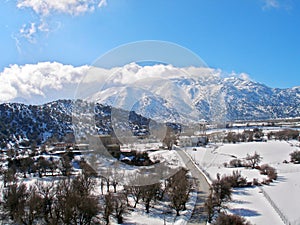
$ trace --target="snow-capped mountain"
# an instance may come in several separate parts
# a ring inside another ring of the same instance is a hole
[[[242,120],[261,119],[284,118],[289,117],[300,117],[300,87],[298,87],[287,89],[270,88],[262,84],[250,81],[246,81],[239,79],[230,78],[225,80],[223,87],[223,90],[225,94],[225,99],[227,107],[227,114],[229,119],[234,120],[238,119]]]
[[[157,65],[146,68],[133,63],[121,68],[106,80],[102,87],[84,99],[93,102],[97,102],[128,110],[133,110],[146,117],[159,121],[170,121],[180,123],[184,123],[195,122],[203,119],[214,122],[220,122],[236,120],[257,120],[300,116],[300,87],[285,89],[270,88],[265,85],[252,81],[248,79],[235,76],[229,77],[222,77],[217,70],[206,68],[176,68],[170,65]]]
[[[217,123],[238,120],[261,120],[277,118],[300,117],[300,87],[285,89],[271,88],[256,82],[236,76],[228,77],[222,77],[218,70],[206,68],[176,68],[170,65],[140,66],[134,63],[114,70],[113,74],[104,79],[101,75],[101,83],[91,77],[92,83],[83,82],[78,88],[78,93],[83,93],[82,97],[78,94],[75,98],[82,99],[73,101],[67,100],[55,101],[41,105],[29,105],[14,103],[4,103],[0,105],[0,141],[15,140],[24,138],[33,139],[41,143],[50,137],[63,138],[66,134],[75,132],[79,136],[86,134],[108,134],[115,130],[122,132],[127,129],[137,135],[147,132],[150,121],[166,122],[186,124],[191,123],[197,123],[202,119]]]

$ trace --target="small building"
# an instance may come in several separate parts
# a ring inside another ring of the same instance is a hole
[[[58,142],[55,143],[54,144],[53,142],[54,150],[58,151],[56,150],[64,150],[68,149],[75,146],[74,145],[73,143]]]
[[[75,144],[74,147],[75,150],[89,150],[89,144],[83,143],[78,143],[80,144]]]
[[[208,139],[207,136],[180,136],[179,139],[179,146],[182,147],[192,147],[203,146],[207,144],[208,143]]]

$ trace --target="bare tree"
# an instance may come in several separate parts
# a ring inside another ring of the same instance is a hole
[[[217,179],[213,181],[212,186],[211,186],[216,203],[216,207],[218,207],[217,211],[220,212],[220,210],[224,207],[224,203],[225,203],[231,200],[231,197],[232,191],[230,183],[228,183],[225,179],[221,179],[220,176],[220,174],[217,174]]]
[[[74,214],[74,222],[76,222],[76,224],[87,225],[91,224],[92,221],[96,216],[99,212],[100,209],[98,203],[98,198],[95,196],[90,195],[80,196],[77,194],[75,197],[75,199],[79,200],[77,202],[77,206],[75,207]]]
[[[143,202],[145,207],[146,213],[149,213],[150,208],[150,204],[151,202],[156,200],[159,194],[160,188],[160,183],[157,183],[148,185],[142,186],[140,186],[142,194],[141,192],[141,194]]]
[[[77,203],[77,202],[73,201],[72,189],[71,184],[71,180],[69,179],[62,179],[56,184],[56,188],[55,193],[56,191],[55,208],[54,207],[55,215],[54,213],[55,217],[59,222],[59,223],[66,224],[72,224],[73,222],[74,209]]]
[[[37,189],[33,186],[29,188],[27,192],[27,197],[25,205],[25,212],[22,222],[25,225],[32,225],[37,223],[41,220],[42,216],[42,206],[43,202],[42,201],[42,197],[38,194]]]
[[[67,154],[65,154],[61,159],[61,166],[60,170],[61,170],[63,176],[70,176],[71,174],[72,166],[70,156]]]
[[[101,177],[100,178],[100,186],[102,196],[104,193],[103,194],[104,184],[105,178]]]
[[[49,168],[51,172],[52,176],[54,176],[54,173],[58,167],[58,162],[52,157],[50,157]]]
[[[134,201],[134,205],[133,208],[137,208],[136,207],[142,197],[142,187],[140,186],[124,186],[124,190],[128,193],[127,196],[131,196],[132,197]]]
[[[55,201],[56,199],[55,183],[53,182],[49,184],[45,184],[38,182],[35,185],[37,189],[38,194],[40,195],[42,199],[41,200],[42,205],[41,208],[42,212],[41,212],[43,220],[44,220],[46,224],[54,224],[58,223],[58,217],[57,217]]]
[[[61,216],[63,223],[68,224],[78,224],[87,225],[91,223],[92,219],[96,217],[100,209],[98,203],[98,198],[91,194],[95,184],[91,177],[86,176],[88,175],[81,174],[73,179],[72,181],[68,180],[64,180],[62,181],[58,190],[58,199],[57,203],[58,203],[62,212]]]
[[[113,199],[113,206],[114,216],[116,217],[118,224],[122,224],[123,222],[123,217],[127,210],[126,198],[124,194],[120,193],[122,194],[114,194]]]
[[[247,154],[246,159],[249,163],[253,170],[261,161],[262,159],[262,157],[256,152],[252,155]]]
[[[72,178],[64,179],[48,184],[38,182],[28,188],[23,184],[14,183],[9,185],[4,191],[2,207],[3,217],[7,223],[30,225],[35,224],[47,224],[51,225],[60,224],[71,224],[90,225],[92,221],[97,222],[97,216],[100,212],[99,200],[98,197],[92,194],[95,186],[95,180],[87,174],[82,174]]]
[[[83,173],[74,178],[72,182],[72,187],[73,191],[77,193],[82,196],[87,195],[89,195],[91,192],[95,187],[96,183],[94,179],[89,174]]]
[[[114,208],[113,202],[113,198],[112,193],[108,192],[109,193],[104,196],[104,202],[103,219],[105,220],[106,224],[107,225],[109,224],[110,220],[110,216],[112,215],[113,211],[113,206]]]
[[[103,169],[100,173],[101,178],[105,181],[106,185],[106,191],[109,192],[110,192],[110,187],[111,181],[112,171],[109,169]]]
[[[118,162],[115,162],[111,171],[111,183],[114,189],[114,193],[118,192],[117,191],[117,186],[119,183],[121,179],[124,175],[120,169],[119,170],[120,166]]]
[[[170,207],[176,210],[176,215],[179,216],[181,210],[185,210],[186,208],[186,202],[188,201],[189,195],[192,189],[192,184],[187,175],[188,171],[182,168],[181,170],[180,170],[170,178],[169,179],[168,192],[170,199],[171,203]]]
[[[8,219],[14,222],[15,223],[22,223],[23,218],[25,214],[25,210],[27,195],[27,188],[25,184],[19,184],[15,183],[13,184],[8,186],[8,187],[4,192],[3,199],[3,203],[2,203],[4,214],[4,218]]]
[[[52,209],[52,221],[56,219],[59,223],[66,224],[79,224],[86,225],[90,224],[92,220],[96,217],[100,209],[98,203],[98,198],[90,193],[93,189],[93,185],[94,183],[89,180],[89,178],[79,175],[72,180],[70,179],[62,179],[56,186],[54,206]]]
[[[215,213],[216,201],[214,196],[212,190],[211,190],[209,195],[205,202],[204,208],[208,218],[207,219],[208,222],[211,223]]]
[[[8,187],[6,186],[9,185],[12,183],[16,183],[17,179],[16,175],[16,171],[13,169],[9,168],[9,169],[3,171],[3,179],[4,187]]]
[[[207,212],[208,218],[208,222],[211,223],[216,213],[220,213],[221,209],[225,207],[225,203],[231,200],[232,189],[230,181],[227,176],[223,177],[221,180],[220,175],[221,174],[217,174],[217,179],[213,181],[213,182],[210,189],[210,194],[206,200],[204,206],[205,211]],[[231,223],[228,223],[229,224],[231,225]],[[227,223],[223,223],[226,224],[228,224]]]
[[[47,160],[42,156],[41,155],[38,159],[37,165],[37,169],[39,174],[39,177],[41,177],[46,174],[47,170],[48,169],[50,168],[50,164],[48,160]]]
[[[23,177],[26,178],[26,174],[31,172],[34,165],[34,160],[30,157],[25,158],[21,159],[20,164],[21,164],[20,169],[22,173],[23,171]]]
[[[167,150],[171,150],[173,145],[176,141],[177,137],[176,131],[170,126],[167,126],[165,135],[163,140],[163,144],[169,149]]]
[[[232,175],[226,175],[222,177],[222,182],[227,182],[232,188],[237,187],[243,187],[247,186],[247,179],[241,175],[241,172],[237,170],[238,171],[234,171],[233,170]]]

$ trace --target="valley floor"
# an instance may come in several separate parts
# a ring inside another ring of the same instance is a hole
[[[278,225],[287,224],[296,225],[300,223],[299,209],[300,191],[300,165],[289,163],[283,163],[284,160],[289,161],[290,157],[289,154],[296,150],[299,150],[299,142],[295,141],[290,142],[282,141],[270,141],[266,142],[258,142],[231,144],[211,144],[206,147],[188,148],[184,149],[201,169],[206,172],[208,177],[212,180],[216,178],[217,173],[230,175],[234,171],[239,170],[244,177],[250,182],[255,178],[262,182],[266,177],[260,174],[258,170],[252,169],[247,169],[242,167],[238,168],[228,168],[223,165],[236,158],[244,159],[247,154],[252,154],[256,152],[262,156],[262,162],[259,164],[268,164],[276,169],[278,173],[278,180],[268,185],[264,185],[260,187],[251,187],[234,189],[232,200],[229,205],[228,211],[245,217],[250,222],[257,225],[274,224]]]

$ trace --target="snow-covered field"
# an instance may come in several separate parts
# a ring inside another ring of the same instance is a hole
[[[124,225],[131,225],[135,224],[142,225],[156,224],[177,225],[184,225],[189,219],[194,208],[195,202],[197,198],[197,192],[191,191],[189,200],[186,205],[187,209],[180,212],[180,217],[176,216],[176,212],[169,207],[170,202],[161,201],[151,205],[150,213],[148,215],[145,211],[145,207],[143,204],[139,203],[136,208],[129,208],[124,217]],[[116,176],[114,173],[117,173],[122,176],[117,176],[118,178],[119,184],[116,190],[120,191],[123,189],[122,185],[128,183],[130,178],[134,177],[134,175],[142,171],[138,167],[130,166],[123,163],[116,163],[116,160],[108,158],[101,158],[101,160],[97,160],[97,163],[94,168],[100,172],[110,171],[110,176]],[[184,166],[179,157],[176,151],[162,150],[151,152],[149,154],[150,159],[158,160],[163,163],[167,163],[168,167],[175,169]],[[21,183],[25,183],[28,187],[37,184],[37,182],[50,185],[54,182],[60,180],[60,177],[46,176],[40,178],[31,174],[24,179],[22,178],[23,174],[18,174],[20,184]],[[101,192],[99,180],[93,193],[99,196]],[[111,218],[111,224],[118,224],[115,218]],[[2,195],[3,184],[4,183],[0,182],[0,192]],[[75,175],[81,170],[73,168]],[[129,199],[130,204],[134,205],[134,199]],[[81,157],[75,156],[76,160],[80,160]],[[108,193],[105,186],[104,190],[104,194]],[[166,174],[167,178],[174,173]],[[44,155],[44,159],[51,156]],[[114,188],[110,185],[111,190]],[[55,155],[54,158],[58,158]],[[144,146],[146,147],[150,144]]]
[[[239,168],[229,168],[224,166],[224,163],[228,163],[233,159],[245,159],[246,155],[256,152],[262,156],[261,165],[266,163],[277,169],[278,175],[278,180],[268,185],[257,187],[238,188],[233,191],[232,201],[228,205],[228,212],[243,216],[253,224],[260,225],[284,225],[282,224],[296,225],[300,224],[299,204],[300,198],[300,165],[289,163],[283,163],[284,160],[290,161],[290,153],[296,150],[300,150],[299,141],[269,141],[267,142],[259,142],[228,144],[210,144],[205,147],[197,147],[183,148],[191,157],[200,168],[206,172],[208,177],[212,180],[216,178],[217,173],[230,175],[234,171],[239,170],[244,178],[245,176],[249,182],[256,178],[261,182],[268,177],[260,174],[258,170],[241,167]],[[166,210],[170,211],[169,207],[162,205],[156,205],[151,209],[149,214],[146,213],[142,204],[138,204],[137,208],[129,211],[125,218],[125,224],[181,224],[188,220],[194,207],[195,193],[193,193],[188,204],[188,210],[181,212],[182,217],[176,217],[174,211],[167,213]],[[172,169],[183,165],[176,152],[181,150],[171,151],[160,150],[148,153],[151,159],[167,163]],[[137,168],[130,168],[126,165],[121,163],[116,171],[123,171],[123,179],[125,179],[125,174],[129,173],[134,174]],[[53,178],[45,177],[41,179],[31,176],[22,181],[28,184],[32,184],[38,180],[49,182],[53,181]],[[102,162],[102,167],[107,168],[109,164],[112,169],[116,169],[110,160]],[[95,191],[100,193],[100,189]]]
[[[284,141],[270,141],[266,142],[252,142],[248,143],[208,145],[206,148],[202,147],[192,148],[185,148],[192,158],[201,168],[207,172],[210,179],[215,179],[217,173],[230,175],[235,170],[239,170],[244,177],[251,182],[253,178],[257,178],[261,181],[267,177],[261,174],[256,170],[241,168],[228,168],[224,167],[224,163],[229,163],[229,161],[236,158],[243,159],[249,154],[256,152],[262,156],[261,165],[266,163],[277,169],[278,175],[278,180],[268,186],[265,185],[260,188],[258,187],[235,189],[233,195],[233,202],[229,204],[229,211],[241,215],[254,224],[258,225],[263,224],[284,224],[283,220],[292,225],[300,224],[299,204],[300,198],[300,165],[282,163],[285,160],[290,161],[289,153],[299,149],[299,142],[295,141],[288,142]]]
[[[275,204],[283,214],[288,222],[289,225],[299,225],[300,223],[299,203],[300,201],[300,172],[291,172],[289,173],[285,173],[280,175],[279,180],[270,185],[263,188],[270,197],[274,202]]]
[[[279,216],[276,212],[271,206],[258,187],[251,188],[234,189],[233,196],[233,201],[229,205],[229,212],[245,217],[249,221],[253,224],[260,225],[282,225],[284,224]]]

